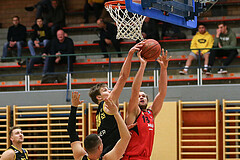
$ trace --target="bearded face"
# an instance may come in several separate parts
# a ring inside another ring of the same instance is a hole
[[[146,109],[147,107],[148,102],[148,98],[147,94],[146,94],[143,92],[139,92],[139,107],[142,109]]]

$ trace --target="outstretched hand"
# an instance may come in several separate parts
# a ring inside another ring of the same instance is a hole
[[[131,48],[129,52],[130,54],[134,54],[136,51],[139,52],[143,46],[145,42],[143,41],[142,41],[138,43]]]
[[[77,107],[79,107],[77,106],[81,104],[85,101],[81,100],[80,99],[80,93],[76,92],[78,91],[73,91],[75,92],[72,92],[72,106]]]
[[[166,69],[167,69],[169,60],[170,60],[172,56],[171,55],[168,59],[167,56],[168,52],[166,49],[165,53],[163,48],[162,51],[162,55],[160,55],[158,60],[156,61],[160,64],[161,68]]]
[[[146,65],[147,64],[147,60],[142,57],[141,54],[142,50],[138,52],[137,55],[139,59],[141,64],[145,64]]]
[[[111,98],[107,98],[105,99],[104,100],[106,104],[105,107],[107,113],[114,115],[118,113],[118,108]]]

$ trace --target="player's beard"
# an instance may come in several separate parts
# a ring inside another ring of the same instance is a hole
[[[141,109],[146,109],[147,108],[147,104],[143,105],[141,105],[139,104],[140,109],[143,110]]]

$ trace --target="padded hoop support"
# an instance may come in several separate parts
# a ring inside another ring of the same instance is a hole
[[[197,26],[197,16],[194,16],[193,20],[186,20],[186,18],[185,17],[174,14],[173,14],[170,12],[169,11],[167,15],[164,15],[163,11],[154,8],[148,7],[150,8],[144,8],[143,10],[142,4],[140,4],[132,2],[132,0],[125,0],[125,4],[128,11],[134,13],[135,13],[146,16],[166,22],[180,26],[188,28],[196,28]],[[193,2],[192,1],[193,12],[195,12],[195,2],[196,1],[192,0]],[[142,1],[141,3],[143,3]]]

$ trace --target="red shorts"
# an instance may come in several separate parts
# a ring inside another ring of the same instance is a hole
[[[150,157],[134,156],[127,156],[125,154],[121,160],[150,160]]]

